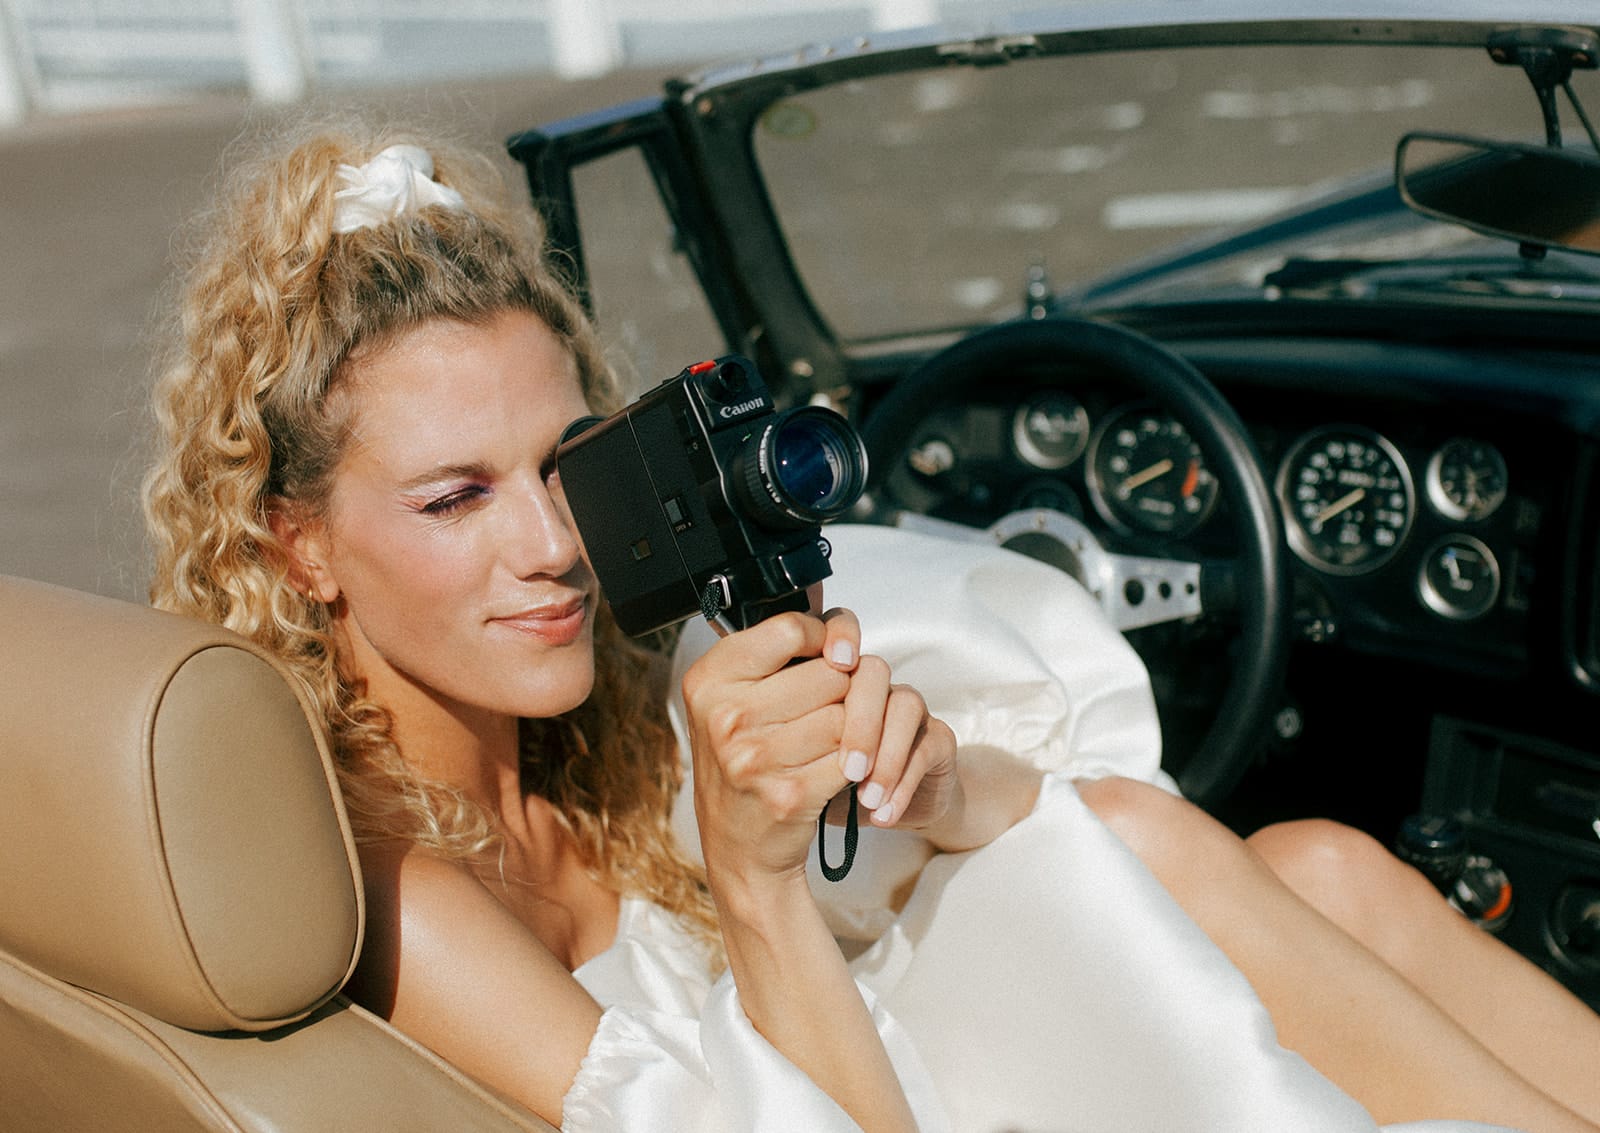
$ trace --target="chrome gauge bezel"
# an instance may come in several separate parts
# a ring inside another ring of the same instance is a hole
[[[1391,562],[1405,544],[1416,516],[1416,492],[1409,465],[1394,444],[1377,432],[1362,426],[1336,424],[1318,427],[1302,435],[1287,452],[1279,466],[1275,488],[1291,550],[1307,564],[1326,574],[1349,577],[1373,573]],[[1307,528],[1294,495],[1299,470],[1307,454],[1341,436],[1354,438],[1380,450],[1397,474],[1404,513],[1391,546],[1372,549],[1358,562],[1343,562],[1328,558],[1318,550],[1318,537]]]
[[[1494,609],[1499,599],[1503,577],[1498,560],[1491,549],[1481,540],[1467,534],[1457,533],[1439,538],[1422,558],[1417,575],[1417,592],[1424,605],[1438,615],[1452,621],[1471,621],[1483,617]],[[1483,572],[1476,585],[1486,588],[1475,595],[1471,604],[1465,604],[1458,598],[1440,589],[1430,572],[1441,553],[1454,547],[1464,549],[1477,556]]]
[[[1084,454],[1088,445],[1091,430],[1088,412],[1084,405],[1070,393],[1056,389],[1041,389],[1031,393],[1017,408],[1012,417],[1012,441],[1015,452],[1025,464],[1042,471],[1056,471],[1070,466]],[[1069,447],[1061,451],[1047,451],[1035,438],[1029,424],[1031,415],[1047,402],[1055,402],[1075,424],[1070,434],[1075,438]]]
[[[1183,538],[1199,528],[1214,510],[1219,493],[1219,484],[1193,439],[1175,416],[1152,403],[1136,402],[1120,406],[1102,418],[1091,435],[1085,460],[1085,479],[1092,505],[1103,520],[1114,529],[1124,534],[1156,535],[1165,538]],[[1129,419],[1156,421],[1182,429],[1198,460],[1200,473],[1204,476],[1204,492],[1198,511],[1168,525],[1153,522],[1132,509],[1119,506],[1113,499],[1113,491],[1105,480],[1100,454],[1109,436]]]
[[[1431,507],[1441,516],[1459,522],[1479,522],[1494,514],[1504,502],[1507,494],[1508,472],[1504,456],[1493,443],[1470,437],[1454,437],[1438,447],[1429,459],[1424,476],[1426,494]],[[1446,461],[1453,451],[1465,447],[1478,449],[1477,455],[1471,459],[1489,462],[1498,481],[1498,489],[1475,503],[1463,503],[1454,498],[1450,488],[1444,483],[1443,470]]]

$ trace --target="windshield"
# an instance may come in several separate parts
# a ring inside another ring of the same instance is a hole
[[[1363,175],[1387,177],[1398,138],[1408,130],[1429,129],[1541,142],[1542,124],[1533,90],[1520,69],[1494,65],[1483,50],[1371,46],[1174,49],[1029,59],[1001,66],[887,75],[805,93],[770,106],[754,128],[754,149],[803,283],[834,332],[847,341],[993,321],[1020,314],[1029,268],[1042,268],[1056,291],[1093,279],[1159,250],[1261,221]],[[1334,232],[1295,248],[1299,255],[1404,258],[1470,237],[1464,229],[1406,218],[1407,238],[1388,238],[1366,226],[1344,247]],[[1281,247],[1276,263],[1262,263],[1260,253],[1237,266],[1238,282],[1254,282],[1284,259]],[[1572,86],[1593,105],[1594,73],[1578,73]]]

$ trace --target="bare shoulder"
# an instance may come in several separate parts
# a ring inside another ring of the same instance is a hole
[[[401,943],[407,935],[400,930],[405,916],[415,919],[414,927],[424,932],[444,914],[476,904],[475,879],[463,864],[442,859],[400,842],[361,846],[360,858],[366,902],[366,931],[358,969],[347,990],[358,1002],[386,1018],[391,1016]]]
[[[361,855],[368,907],[368,926],[360,964],[349,988],[353,998],[477,1078],[519,1100],[556,1125],[560,1120],[560,1103],[598,1025],[601,1009],[542,943],[496,899],[467,866],[407,845],[364,847]]]

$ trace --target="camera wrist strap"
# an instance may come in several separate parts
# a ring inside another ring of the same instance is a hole
[[[838,866],[830,866],[827,860],[826,846],[827,816],[831,801],[824,806],[818,821],[818,860],[820,869],[824,877],[831,882],[841,881],[848,873],[852,866],[858,842],[858,806],[856,794],[856,788],[853,784],[850,789],[844,836],[844,857]]]
[[[742,609],[734,612],[731,589],[725,576],[717,575],[709,579],[700,594],[702,615],[720,637],[750,625],[749,611]],[[853,864],[859,837],[858,806],[856,788],[853,783],[850,790],[844,833],[844,856],[838,867],[828,864],[826,849],[827,816],[830,803],[824,806],[819,816],[817,841],[819,868],[829,882],[840,882],[849,872]],[[738,613],[737,622],[729,613]]]

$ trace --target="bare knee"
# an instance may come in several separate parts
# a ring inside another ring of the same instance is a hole
[[[1222,901],[1259,864],[1233,832],[1191,802],[1145,782],[1113,777],[1079,785],[1080,796],[1102,821],[1194,916],[1202,905]]]
[[[1166,850],[1188,816],[1183,812],[1193,806],[1162,789],[1142,781],[1114,776],[1077,783],[1078,794],[1100,820],[1141,858]]]
[[[1271,825],[1250,836],[1246,842],[1293,891],[1336,924],[1394,964],[1402,959],[1402,950],[1415,941],[1416,916],[1434,914],[1444,907],[1442,900],[1417,870],[1402,862],[1370,834],[1328,819],[1305,819]]]
[[[1343,919],[1333,914],[1357,910],[1372,879],[1383,876],[1392,857],[1374,838],[1352,827],[1328,819],[1304,819],[1269,825],[1247,838],[1248,843],[1291,888],[1335,920]]]

